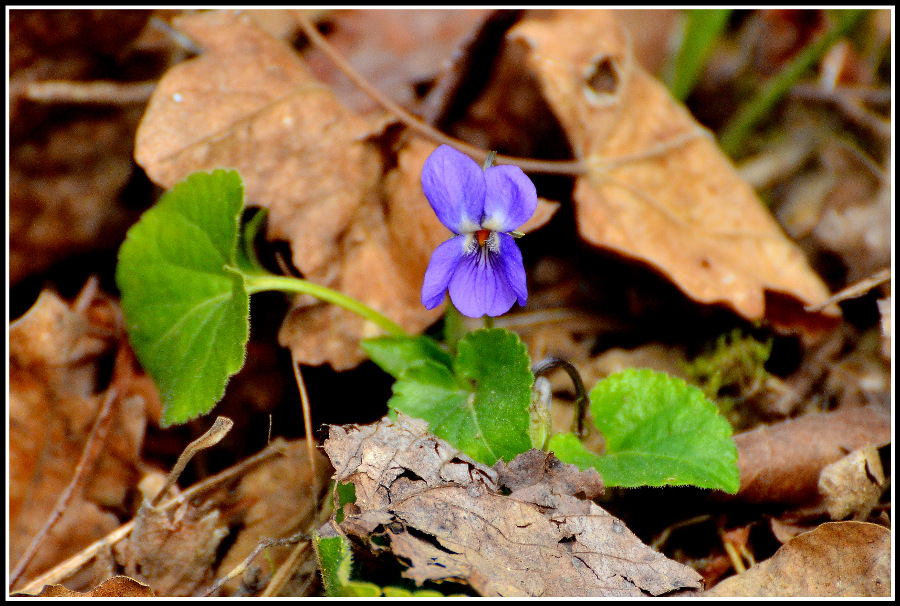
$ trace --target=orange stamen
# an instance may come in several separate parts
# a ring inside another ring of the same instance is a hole
[[[490,230],[483,229],[476,231],[476,235],[478,242],[479,246],[483,246],[486,242],[490,235]]]

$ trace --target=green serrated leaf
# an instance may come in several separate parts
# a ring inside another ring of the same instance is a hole
[[[243,205],[243,182],[236,171],[217,170],[211,173],[195,173],[176,185],[131,228],[119,252],[116,280],[122,294],[121,303],[132,345],[142,365],[157,383],[163,403],[162,426],[183,423],[208,412],[223,395],[227,380],[242,367],[249,333],[249,300],[243,275],[234,268],[240,216]]]
[[[429,360],[451,369],[453,364],[453,357],[439,346],[435,340],[427,336],[420,336],[393,337],[389,336],[373,338],[362,341],[361,345],[371,360],[388,373],[397,379],[408,368],[415,364]]]
[[[602,457],[587,451],[572,434],[553,436],[549,446],[561,460],[584,467],[591,466],[596,468],[607,485],[624,487],[678,485],[691,485],[734,493],[740,488],[736,446],[731,437],[731,427],[700,389],[686,384],[683,380],[650,370],[629,369],[601,380],[590,394],[592,414],[596,425],[606,439],[606,453]]]
[[[452,370],[445,365],[429,360],[412,365],[403,372],[394,386],[394,395],[388,403],[393,409],[428,421],[431,432],[449,442],[479,462],[492,465],[500,458],[508,461],[531,447],[529,434],[532,376],[526,347],[515,334],[503,329],[476,330],[459,342],[457,357]]]

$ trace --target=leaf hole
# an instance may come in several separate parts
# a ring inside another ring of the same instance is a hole
[[[601,56],[595,60],[585,74],[585,93],[589,101],[594,104],[603,105],[608,104],[613,101],[619,90],[621,78],[618,63],[611,56]]]

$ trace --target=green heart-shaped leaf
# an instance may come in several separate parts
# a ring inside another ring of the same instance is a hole
[[[602,456],[587,450],[574,434],[561,434],[553,436],[548,447],[562,461],[575,464],[582,468],[595,467],[606,485],[629,487],[643,486],[688,485],[737,492],[740,480],[737,465],[737,449],[731,437],[731,427],[700,389],[686,384],[683,380],[650,370],[629,369],[610,376],[599,382],[590,394],[591,410],[595,424],[606,440],[606,453]]]
[[[472,332],[459,342],[453,368],[431,358],[411,364],[401,372],[389,404],[394,410],[429,421],[429,431],[446,440],[479,462],[491,465],[501,458],[509,462],[517,455],[531,448],[529,433],[530,422],[529,411],[533,379],[526,347],[515,334],[503,329],[491,329]]]
[[[235,267],[240,217],[244,202],[243,182],[236,171],[217,170],[211,173],[195,173],[176,185],[131,228],[119,252],[116,280],[122,294],[121,303],[132,345],[141,363],[158,385],[163,403],[162,426],[183,423],[208,412],[223,395],[228,379],[242,367],[249,333],[249,300],[243,276]]]

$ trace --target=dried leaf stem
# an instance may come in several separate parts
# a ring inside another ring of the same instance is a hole
[[[188,463],[197,452],[212,447],[224,438],[233,426],[233,421],[227,417],[219,416],[209,430],[188,445],[179,457],[175,465],[169,474],[163,487],[151,502],[151,507],[156,507],[163,497],[175,483]]]
[[[60,518],[67,507],[71,499],[82,486],[87,472],[95,463],[110,427],[111,413],[118,396],[118,390],[112,388],[108,390],[94,425],[88,437],[81,457],[76,466],[73,478],[65,489],[60,495],[52,512],[43,526],[33,539],[17,564],[10,578],[9,587],[14,587],[28,565],[36,554],[41,545]]]
[[[449,145],[481,162],[485,161],[488,156],[488,151],[468,144],[445,134],[425,123],[388,98],[374,87],[345,60],[325,39],[316,29],[313,23],[300,10],[295,10],[294,15],[310,41],[320,50],[355,84],[377,103],[383,107],[408,127],[421,135],[438,143]],[[497,155],[495,159],[496,164],[508,164],[517,166],[526,172],[571,175],[580,175],[588,173],[588,169],[582,161],[547,161],[501,155]]]
[[[318,506],[319,486],[315,455],[315,441],[313,435],[313,431],[311,417],[311,406],[305,384],[300,369],[300,365],[291,351],[292,367],[301,398],[305,434],[308,458],[313,480],[312,487],[312,493],[317,508]]]

